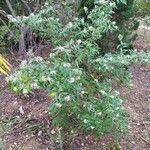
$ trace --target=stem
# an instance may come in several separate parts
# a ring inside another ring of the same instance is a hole
[[[32,14],[32,11],[28,4],[27,4],[25,0],[21,0],[28,10],[30,14],[31,12]]]
[[[10,2],[8,1],[10,0],[5,0],[8,7],[11,13],[15,18],[16,16],[15,11],[14,11]]]
[[[61,129],[58,130],[59,137],[60,149],[63,150],[63,144],[61,134]]]

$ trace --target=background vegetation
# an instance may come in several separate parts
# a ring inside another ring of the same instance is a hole
[[[134,63],[141,62],[150,63],[150,53],[143,52],[137,53],[133,48],[133,42],[136,36],[133,31],[137,29],[139,24],[136,15],[148,13],[148,9],[145,4],[146,3],[132,0],[125,0],[101,1],[97,0],[61,1],[12,1],[7,0],[0,2],[0,6],[4,8],[0,11],[2,15],[1,22],[0,43],[3,50],[8,46],[9,50],[16,50],[20,59],[21,63],[6,79],[12,91],[26,95],[33,93],[35,89],[43,89],[48,92],[53,101],[50,105],[48,109],[52,118],[52,125],[58,129],[64,140],[68,132],[73,134],[73,136],[81,131],[91,133],[96,136],[100,136],[107,133],[111,133],[114,138],[119,138],[128,133],[127,117],[126,112],[123,107],[123,100],[119,92],[112,87],[114,83],[118,85],[125,84],[131,87],[130,80],[131,77],[128,71],[128,66]],[[50,56],[46,59],[34,55],[41,45],[52,46],[49,48]],[[1,56],[1,60],[6,62],[2,64],[6,69],[10,71],[6,61]],[[139,14],[135,13],[138,9]]]

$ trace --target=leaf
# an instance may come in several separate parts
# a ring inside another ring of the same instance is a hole
[[[121,4],[120,3],[127,5],[127,0],[116,0],[117,4]]]
[[[0,72],[6,75],[8,75],[8,74],[4,69],[0,67]]]
[[[120,2],[126,5],[127,5],[127,0],[120,0]]]
[[[53,97],[57,94],[54,92],[48,95],[52,96],[50,97]]]
[[[10,68],[11,66],[5,58],[0,54],[0,60],[1,60],[6,63]]]
[[[2,73],[6,75],[8,75],[8,72],[12,71],[11,70],[10,66],[12,66],[6,61],[7,60],[3,58],[1,54],[0,55],[0,73]]]

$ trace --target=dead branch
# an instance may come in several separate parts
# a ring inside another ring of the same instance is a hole
[[[32,10],[31,9],[25,0],[21,0],[24,5],[25,5],[29,12],[30,13],[32,13]]]
[[[37,0],[36,6],[34,12],[36,12],[38,10],[40,2],[40,0]]]
[[[150,141],[148,141],[144,138],[141,136],[138,137],[140,138],[146,143],[149,145],[150,145]]]
[[[0,15],[4,16],[2,17],[7,17],[8,14],[3,10],[0,10]]]
[[[11,4],[9,0],[5,0],[8,7],[12,15],[12,16],[16,17],[15,11],[13,9]]]

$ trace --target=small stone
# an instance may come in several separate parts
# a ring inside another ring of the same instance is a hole
[[[16,100],[13,104],[14,106],[18,104],[18,102]]]
[[[131,141],[132,144],[135,144],[135,141]]]
[[[82,143],[80,144],[83,146],[86,144]]]
[[[12,147],[9,147],[9,150],[13,150]]]
[[[17,119],[20,119],[20,116],[16,116]]]
[[[31,114],[27,114],[29,115],[27,116],[29,119],[33,117],[32,116]]]
[[[17,146],[17,144],[18,143],[14,142],[14,145]]]
[[[24,115],[25,114],[22,106],[20,106],[19,109],[21,115]]]
[[[56,133],[54,129],[52,129],[51,132],[51,134],[55,135],[54,134]]]
[[[41,136],[42,135],[42,131],[39,131],[38,134],[38,136]]]

